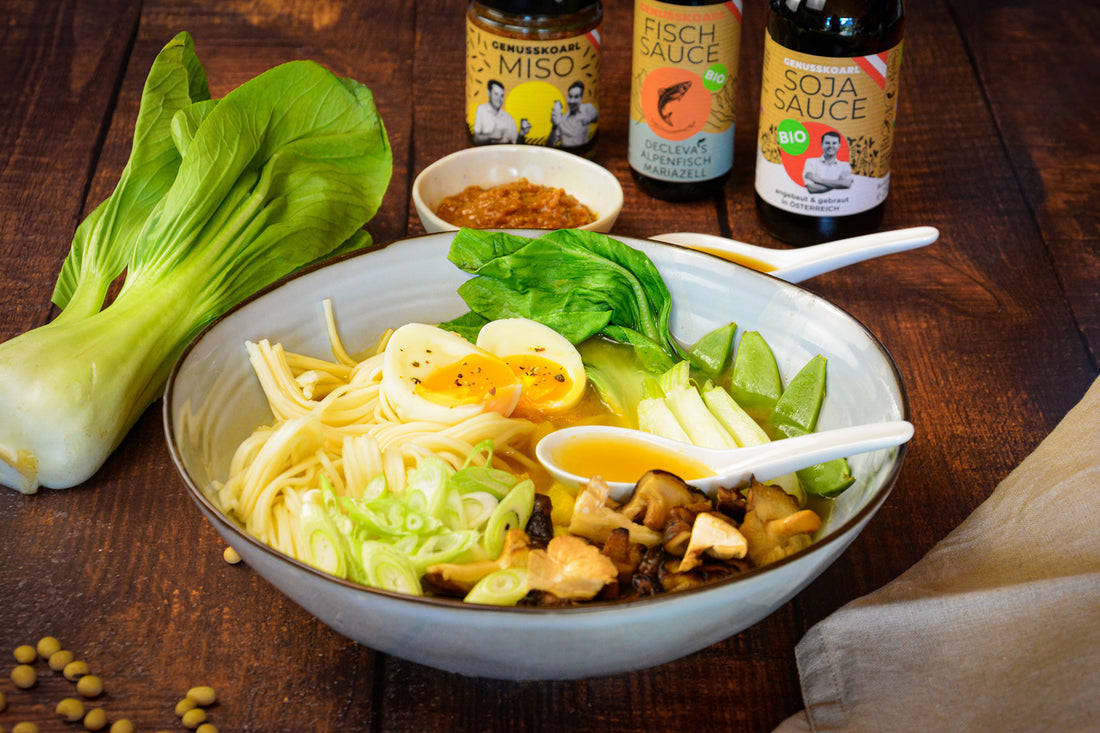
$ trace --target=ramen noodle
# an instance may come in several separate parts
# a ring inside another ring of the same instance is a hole
[[[421,457],[436,455],[456,469],[465,464],[483,441],[491,440],[495,446],[494,465],[521,474],[533,463],[521,450],[536,429],[535,423],[487,412],[450,426],[428,421],[402,422],[380,387],[385,336],[374,353],[360,360],[347,355],[335,333],[329,303],[324,304],[335,362],[288,352],[280,345],[263,340],[246,344],[251,365],[267,398],[275,420],[255,430],[234,452],[227,481],[215,487],[214,497],[226,513],[238,519],[252,536],[293,557],[304,559],[306,549],[296,521],[304,494],[328,479],[337,495],[361,499],[377,476],[385,476],[385,487],[399,497],[405,490],[407,472]]]

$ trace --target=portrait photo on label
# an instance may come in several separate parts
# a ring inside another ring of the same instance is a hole
[[[851,188],[853,180],[849,144],[842,134],[825,124],[809,121],[804,123],[793,120],[785,120],[779,127],[777,135],[783,166],[791,180],[811,193],[824,193],[831,190]]]

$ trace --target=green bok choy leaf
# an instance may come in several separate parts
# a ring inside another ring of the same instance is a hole
[[[460,268],[475,275],[457,290],[472,312],[443,326],[470,338],[486,321],[511,317],[524,317],[536,320],[556,330],[575,345],[598,333],[634,346],[641,359],[654,361],[654,372],[661,372],[686,355],[670,334],[669,321],[672,305],[670,293],[652,261],[643,253],[605,235],[582,230],[557,230],[533,239],[502,232],[461,229],[452,243],[448,258]]]
[[[144,411],[161,394],[171,366],[186,344],[208,323],[247,296],[303,266],[330,255],[370,244],[363,227],[376,213],[392,174],[392,151],[369,89],[309,61],[290,61],[251,79],[219,100],[210,100],[206,77],[189,35],[182,32],[160,52],[153,64],[143,92],[130,159],[113,194],[80,224],[56,285],[53,300],[64,310],[51,322],[0,344],[0,483],[31,494],[40,486],[66,489],[92,477]],[[113,301],[103,307],[110,284],[125,270],[125,279]]]

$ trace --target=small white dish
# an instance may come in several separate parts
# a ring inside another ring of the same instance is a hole
[[[429,165],[413,180],[412,195],[414,207],[426,231],[432,233],[458,230],[455,226],[438,217],[435,212],[444,198],[458,193],[471,186],[489,187],[512,182],[525,178],[531,183],[562,189],[588,207],[597,217],[595,221],[579,228],[602,232],[610,231],[623,206],[623,189],[617,178],[604,167],[578,155],[553,148],[531,145],[504,145],[476,146],[455,152]]]

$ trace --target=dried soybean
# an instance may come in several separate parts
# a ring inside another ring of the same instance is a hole
[[[185,727],[193,730],[206,721],[206,713],[204,709],[197,707],[187,711],[181,718],[181,722]]]
[[[88,674],[80,678],[76,683],[77,691],[83,696],[87,698],[93,698],[103,693],[104,686],[102,681],[97,675]]]
[[[63,668],[62,673],[65,678],[71,681],[76,681],[89,673],[89,668],[86,662],[81,660],[77,660],[69,663]]]
[[[65,698],[58,703],[55,709],[58,716],[69,722],[75,722],[81,720],[84,716],[85,711],[83,703],[78,698]]]
[[[75,655],[71,651],[60,649],[48,657],[48,663],[51,669],[60,672],[70,663],[74,660]]]
[[[51,656],[62,648],[60,643],[55,637],[47,636],[39,640],[36,647],[38,655],[44,659],[48,660]]]
[[[198,706],[198,703],[193,699],[189,697],[186,697],[177,702],[175,709],[175,713],[178,717],[182,717],[186,713]]]
[[[200,707],[207,707],[216,702],[216,692],[211,686],[196,686],[188,690],[186,697],[192,700]]]
[[[33,666],[22,664],[14,667],[10,674],[11,679],[15,686],[21,689],[28,689],[34,686],[37,681],[37,673]]]
[[[97,731],[106,727],[108,721],[106,712],[102,708],[98,707],[88,711],[84,718],[83,723],[85,728],[90,731]]]

